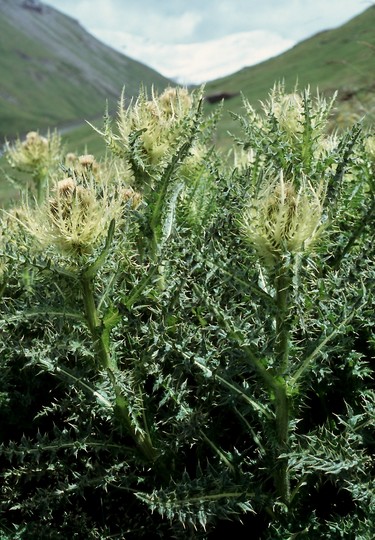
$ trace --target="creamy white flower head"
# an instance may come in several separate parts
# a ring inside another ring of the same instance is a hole
[[[142,202],[142,196],[141,194],[130,187],[125,187],[120,189],[119,195],[123,202],[125,204],[129,205],[131,208],[136,209],[139,207]]]
[[[12,166],[21,168],[30,169],[41,167],[49,167],[57,163],[61,158],[61,137],[56,133],[50,134],[46,137],[42,136],[36,131],[30,131],[26,136],[24,141],[17,140],[13,145],[7,143],[6,148],[8,160]]]
[[[145,161],[154,166],[161,164],[173,151],[178,142],[183,130],[183,119],[187,117],[192,107],[192,99],[188,91],[182,88],[167,88],[160,96],[153,90],[152,99],[148,100],[145,92],[141,93],[135,103],[125,108],[125,99],[123,94],[120,103],[117,124],[121,141],[125,148],[129,148],[129,135],[139,132],[139,139],[142,143]]]
[[[254,247],[267,265],[274,266],[284,255],[305,251],[317,238],[322,226],[322,218],[324,191],[322,186],[316,192],[304,178],[297,190],[291,181],[285,181],[281,170],[279,177],[262,188],[256,197],[251,200],[241,222],[241,229],[246,238]]]
[[[181,117],[187,113],[190,109],[192,105],[192,100],[190,95],[187,89],[181,88],[175,88],[169,87],[164,91],[156,101],[159,102],[162,114],[171,117]]]
[[[34,131],[31,131],[26,134],[25,142],[24,140],[22,144],[25,147],[33,145],[39,145],[44,146],[48,144],[48,141],[46,137],[40,136],[38,132]]]
[[[303,100],[300,94],[296,93],[292,93],[279,96],[278,100],[271,100],[271,111],[277,119],[280,127],[282,130],[291,135],[301,132],[304,114],[304,109]]]
[[[107,235],[109,224],[112,219],[121,219],[123,202],[110,196],[107,190],[101,186],[100,196],[97,192],[93,183],[77,184],[75,179],[69,177],[57,182],[52,196],[41,205],[34,208],[25,208],[20,220],[25,228],[37,242],[41,248],[51,247],[58,253],[74,258],[91,253],[100,241]]]
[[[90,154],[83,154],[85,155],[80,155],[78,159],[79,162],[82,167],[90,168],[96,163],[94,155]]]
[[[315,132],[317,137],[321,137],[324,133],[328,123],[328,119],[332,110],[336,97],[335,93],[328,101],[317,92],[314,98],[311,97],[310,89],[308,88],[302,93],[298,92],[296,87],[294,92],[286,93],[284,84],[278,83],[274,87],[270,93],[267,101],[261,102],[263,110],[268,118],[270,116],[275,118],[281,131],[291,140],[300,139],[307,126]]]
[[[68,152],[65,157],[65,164],[70,167],[75,166],[73,165],[77,162],[78,158],[76,154],[72,152]]]

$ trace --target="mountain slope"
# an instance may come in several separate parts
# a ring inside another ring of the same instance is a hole
[[[331,95],[338,90],[338,108],[337,121],[343,123],[367,114],[369,121],[374,122],[375,102],[374,96],[375,84],[375,6],[373,6],[337,29],[322,32],[298,44],[285,53],[254,66],[248,67],[230,76],[206,84],[206,94],[236,94],[240,92],[255,106],[262,100],[266,99],[269,91],[276,82],[285,81],[286,88],[292,91],[297,81],[300,89],[310,86],[313,93],[317,87],[322,94]],[[242,106],[242,98],[238,96],[225,103],[225,109],[240,113]],[[228,116],[224,115],[223,129],[232,129],[233,124]]]
[[[111,108],[117,101],[124,85],[127,97],[137,94],[141,85],[149,86],[154,85],[158,90],[166,87],[170,81],[148,67],[121,54],[100,42],[83,29],[78,22],[50,7],[38,2],[24,2],[20,0],[0,0],[0,138],[31,129],[51,127],[64,123],[72,123],[100,115],[104,112],[105,104],[108,98]]]

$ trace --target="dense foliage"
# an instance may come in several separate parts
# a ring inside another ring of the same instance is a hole
[[[375,520],[374,479],[374,392],[372,356],[374,349],[374,292],[375,138],[357,125],[343,135],[328,134],[326,128],[333,103],[308,92],[288,94],[276,84],[260,114],[246,101],[239,121],[243,135],[234,141],[232,154],[222,156],[213,145],[217,112],[210,118],[202,113],[203,94],[171,89],[149,98],[144,91],[128,108],[122,98],[116,120],[106,116],[102,135],[108,147],[108,157],[98,163],[92,155],[65,155],[56,135],[44,138],[35,132],[7,149],[12,166],[30,173],[23,204],[3,213],[1,237],[1,353],[0,372],[1,471],[0,530],[4,539],[217,538],[229,531],[238,538],[372,540]]]

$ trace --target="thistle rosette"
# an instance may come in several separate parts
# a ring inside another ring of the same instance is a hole
[[[281,171],[278,178],[270,181],[261,187],[258,193],[252,197],[244,213],[241,223],[242,232],[247,240],[251,243],[267,266],[273,267],[287,255],[299,253],[307,250],[315,243],[321,232],[323,225],[323,205],[325,190],[322,184],[316,191],[304,177],[301,181],[298,188],[291,180],[285,181],[283,172]]]

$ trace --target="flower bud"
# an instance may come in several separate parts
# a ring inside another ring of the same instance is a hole
[[[283,131],[291,136],[301,132],[304,114],[304,109],[302,97],[296,93],[282,95],[279,99],[272,102],[272,111],[278,121],[280,127]]]
[[[51,197],[42,204],[34,208],[25,206],[21,215],[16,218],[36,241],[42,249],[49,247],[59,254],[78,260],[83,256],[89,255],[107,235],[109,225],[112,219],[121,220],[123,209],[123,204],[119,197],[115,197],[110,194],[105,184],[101,185],[99,190],[93,182],[84,181],[81,185],[70,176],[57,182]]]
[[[72,167],[76,164],[77,160],[78,159],[76,154],[72,152],[70,152],[66,154],[65,159],[65,163],[68,167]]]
[[[99,165],[92,154],[86,154],[78,157],[78,172],[82,172],[84,174],[90,172],[97,173],[99,168]]]
[[[95,162],[95,159],[93,155],[91,154],[87,154],[83,155],[80,155],[78,159],[81,166],[87,168],[92,168]]]
[[[302,252],[317,238],[320,231],[322,218],[322,208],[321,191],[315,192],[307,182],[303,181],[298,191],[292,181],[285,182],[281,171],[279,178],[276,182],[271,182],[251,201],[242,221],[242,231],[246,238],[255,248],[267,265],[272,266],[286,254]]]
[[[61,157],[61,138],[55,133],[46,137],[41,136],[37,131],[30,131],[26,136],[24,141],[17,140],[13,145],[7,144],[7,156],[8,160],[12,166],[34,172],[41,169],[46,169],[57,164]]]
[[[131,203],[131,208],[136,209],[138,208],[142,201],[142,195],[138,192],[134,190],[131,188],[123,188],[120,193],[120,197],[124,203]]]

